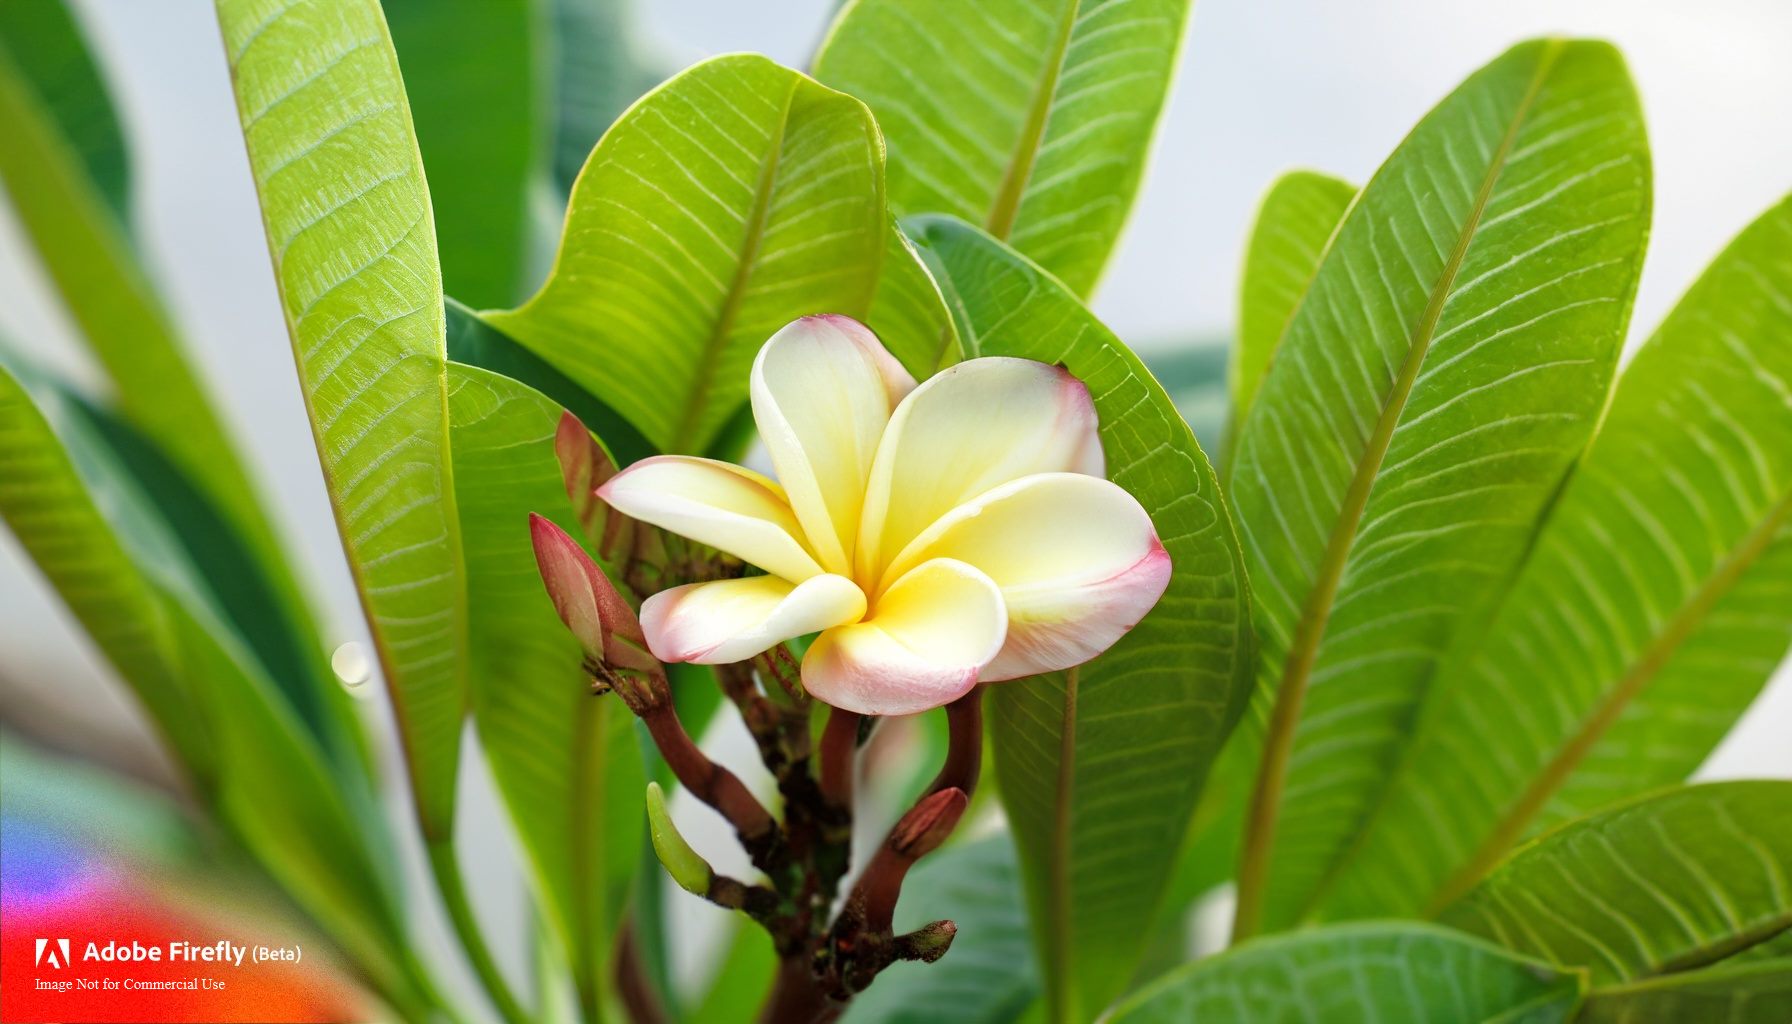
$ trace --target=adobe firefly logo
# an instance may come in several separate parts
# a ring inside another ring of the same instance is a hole
[[[66,938],[55,939],[37,938],[35,942],[35,952],[34,965],[61,969],[70,966],[70,940]]]

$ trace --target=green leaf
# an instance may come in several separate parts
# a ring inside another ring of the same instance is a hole
[[[324,4],[253,0],[219,0],[218,11],[254,179],[259,191],[279,291],[333,508],[391,695],[420,820],[431,841],[450,836],[459,741],[466,701],[466,592],[448,452],[442,298],[428,194],[396,62],[378,5],[371,0]]]
[[[1128,215],[1173,70],[1189,6],[1187,0],[993,0],[968,7],[953,0],[856,0],[844,8],[815,61],[817,78],[865,100],[876,114],[891,149],[890,202],[897,214],[946,213],[985,227],[1084,296],[1093,289]]]
[[[1720,965],[1714,967],[1595,990],[1589,994],[1582,1012],[1576,1019],[1583,1024],[1688,1024],[1692,1022],[1724,1022],[1728,1024],[1781,1024],[1792,1019],[1792,958]]]
[[[449,368],[454,473],[469,586],[471,681],[474,718],[488,763],[525,849],[546,915],[582,986],[593,991],[606,982],[609,947],[636,864],[643,831],[642,792],[646,781],[631,714],[614,699],[593,697],[579,645],[561,623],[537,573],[527,516],[537,511],[576,536],[581,534],[552,446],[562,408],[524,385],[486,370],[450,363]]]
[[[1595,986],[1705,966],[1792,928],[1792,782],[1750,781],[1692,786],[1636,801],[1563,826],[1521,847],[1441,916],[1442,923],[1489,938],[1510,949],[1555,963],[1586,968]]]
[[[1544,511],[1599,419],[1630,312],[1649,221],[1649,160],[1636,96],[1620,55],[1602,42],[1549,40],[1521,43],[1476,73],[1421,121],[1365,188],[1340,227],[1289,324],[1243,427],[1228,481],[1244,541],[1273,707],[1240,869],[1239,933],[1285,926],[1303,917],[1383,789],[1436,665],[1460,633],[1484,620],[1484,607],[1510,579]]]
[[[689,68],[639,102],[604,136],[575,185],[556,267],[541,291],[518,309],[487,314],[485,319],[622,414],[660,450],[695,452],[706,449],[744,400],[751,361],[764,340],[789,321],[820,310],[866,318],[878,280],[888,227],[882,200],[881,156],[875,126],[863,105],[761,57],[726,55]]]
[[[1029,937],[1021,883],[1013,842],[1004,834],[949,847],[922,861],[906,880],[897,909],[896,930],[900,934],[939,919],[952,919],[958,930],[950,950],[936,963],[899,962],[890,966],[865,993],[851,1003],[843,1020],[848,1024],[997,1024],[1015,1019],[1042,991],[1039,975],[1029,959]]]
[[[69,146],[86,177],[118,222],[127,223],[130,204],[130,171],[128,150],[103,77],[85,43],[82,32],[65,0],[40,0],[36,2],[0,4],[0,51],[13,62],[13,72],[34,86],[44,114]]]
[[[273,682],[295,713],[342,772],[341,781],[367,800],[371,826],[378,828],[363,742],[351,698],[325,664],[317,635],[307,619],[293,620],[283,587],[292,583],[283,564],[265,565],[247,540],[176,464],[151,441],[115,415],[74,396],[68,401],[70,415],[110,454],[118,472],[127,476],[140,493],[146,509],[152,507],[166,525],[172,556],[188,563],[195,586],[239,639],[261,673]]]
[[[1646,790],[1683,780],[1700,765],[1764,685],[1792,640],[1792,394],[1792,204],[1789,197],[1745,230],[1703,275],[1626,369],[1598,437],[1568,484],[1522,573],[1480,637],[1447,662],[1402,770],[1329,909],[1335,914],[1373,914],[1441,906],[1474,882],[1524,836]]]
[[[447,354],[452,361],[476,366],[520,382],[572,412],[601,438],[622,467],[659,452],[620,414],[538,356],[491,325],[482,317],[451,297],[446,300],[447,322]]]
[[[1792,959],[1792,928],[1770,939],[1759,943],[1736,954],[1729,960],[1734,961],[1761,959]]]
[[[894,222],[886,237],[882,271],[868,321],[888,350],[922,379],[937,369],[957,360],[962,354],[956,328],[941,291],[912,242]]]
[[[1140,356],[1171,398],[1179,412],[1188,423],[1205,450],[1210,446],[1216,449],[1229,439],[1225,436],[1229,403],[1227,395],[1227,367],[1229,346],[1224,338],[1204,337],[1178,337],[1172,341],[1142,345]]]
[[[1108,1019],[1114,1024],[1150,1024],[1207,1020],[1248,1021],[1252,1024],[1329,1024],[1340,1021],[1542,1024],[1569,1020],[1581,995],[1579,978],[1449,930],[1414,922],[1349,924],[1260,939],[1180,969],[1130,997]]]
[[[25,232],[36,248],[44,271],[84,338],[116,387],[118,407],[173,455],[239,523],[260,522],[221,421],[184,355],[173,326],[135,256],[123,224],[54,118],[54,109],[8,56],[11,46],[0,51],[0,121],[8,126],[6,146],[0,148],[0,175]],[[8,4],[10,8],[53,8],[47,4]],[[36,49],[34,37],[21,37],[22,49]],[[35,86],[57,87],[55,78]]]
[[[0,177],[50,282],[111,383],[116,411],[147,438],[194,492],[191,505],[233,532],[242,569],[263,581],[258,614],[266,624],[263,636],[283,636],[280,676],[307,724],[356,772],[366,770],[357,724],[328,667],[316,625],[243,461],[134,250],[123,219],[126,167],[116,119],[78,32],[60,2],[6,4],[0,18],[0,121],[8,125],[7,144],[0,148]]]
[[[778,960],[769,936],[757,923],[738,915],[729,915],[733,928],[722,961],[701,1000],[684,1018],[687,1024],[738,1024],[747,1010],[764,1000],[778,966]]]
[[[270,873],[370,977],[375,989],[402,1009],[425,998],[417,986],[392,871],[373,858],[362,834],[362,822],[298,723],[229,638],[215,616],[196,614],[193,605],[170,596],[166,604],[195,701],[193,712],[209,718],[218,766],[215,798],[221,817]]]
[[[554,140],[552,150],[553,182],[559,195],[568,193],[597,140],[634,101],[649,90],[663,77],[642,54],[634,36],[629,0],[546,0],[552,25],[548,43],[554,50]]]
[[[1088,385],[1096,407],[1110,478],[1133,494],[1150,514],[1173,563],[1173,576],[1159,605],[1113,649],[1079,669],[991,687],[996,764],[1026,879],[1035,937],[1056,1020],[1087,1020],[1119,992],[1136,963],[1211,761],[1243,706],[1253,668],[1247,592],[1233,528],[1210,467],[1188,428],[1144,366],[1057,281],[1009,248],[963,222],[940,218],[919,222],[916,237],[956,312],[968,355],[1018,356],[1062,365]]]
[[[1326,247],[1357,192],[1355,185],[1315,171],[1297,171],[1285,174],[1273,184],[1260,205],[1247,246],[1239,302],[1238,335],[1229,361],[1228,384],[1232,404],[1227,436],[1234,439],[1256,395],[1286,328],[1313,280]]]
[[[548,135],[547,106],[539,88],[546,40],[539,0],[482,0],[444,4],[433,0],[385,0],[383,5],[400,61],[415,128],[427,172],[445,289],[476,307],[506,305],[522,299],[528,284],[534,228],[530,205],[542,173]]]
[[[40,407],[12,370],[0,365],[0,514],[73,613],[135,693],[186,769],[195,791],[280,883],[354,958],[382,993],[401,1003],[418,999],[403,953],[406,939],[386,867],[377,860],[350,790],[329,770],[319,748],[223,620],[155,511],[78,410],[45,387]]]
[[[127,683],[194,782],[203,789],[215,775],[211,744],[201,721],[188,712],[194,701],[188,680],[182,674],[172,626],[152,583],[145,578],[91,497],[82,472],[9,361],[0,358],[0,516],[104,656]]]

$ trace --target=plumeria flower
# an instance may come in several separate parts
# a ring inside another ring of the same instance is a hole
[[[645,459],[612,478],[596,493],[620,512],[736,556],[765,574],[678,587],[649,597],[640,613],[647,645],[660,660],[717,664],[744,661],[788,639],[818,633],[802,662],[803,687],[825,703],[863,714],[907,714],[950,703],[981,681],[1005,680],[1079,665],[1111,646],[1153,607],[1169,582],[1170,561],[1145,510],[1125,490],[1105,479],[1095,410],[1086,386],[1061,368],[1021,358],[968,359],[917,385],[868,328],[844,316],[816,316],[791,323],[762,346],[750,374],[751,407],[778,479],[720,461],[673,455]]]

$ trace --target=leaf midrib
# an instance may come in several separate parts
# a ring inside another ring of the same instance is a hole
[[[397,723],[400,752],[411,787],[420,831],[428,842],[452,841],[455,813],[453,794],[456,784],[452,771],[447,782],[447,806],[440,817],[431,810],[431,801],[424,796],[439,787],[424,774],[407,676],[396,664],[368,586],[365,568],[359,557],[341,500],[340,477],[327,451],[329,441],[319,419],[309,357],[304,352],[300,326],[304,315],[293,310],[286,300],[283,270],[287,253],[274,244],[275,227],[267,200],[267,185],[273,176],[258,165],[246,124],[241,131],[281,312],[300,385],[300,392],[328,496],[334,526],[354,584],[358,605],[369,628],[391,711]],[[442,340],[443,348],[436,371],[439,390],[441,451],[436,465],[442,475],[440,495],[450,570],[459,591],[450,607],[455,673],[462,722],[471,699],[465,677],[467,622],[466,568],[457,503],[454,496],[445,344],[446,316],[438,259],[434,266],[434,309],[433,336]],[[426,210],[419,224],[428,235],[428,252],[437,253],[426,178],[408,106],[401,107],[407,133],[407,173],[416,179]],[[240,71],[250,43],[292,11],[289,5],[265,21],[226,61],[239,120],[248,116]],[[384,71],[395,80],[403,81],[384,16],[378,18]],[[460,742],[458,731],[451,742],[451,763],[457,763]],[[335,283],[358,279],[371,271],[365,266]],[[420,228],[413,224],[404,237]]]
[[[1384,458],[1433,339],[1444,309],[1516,139],[1565,44],[1560,40],[1550,40],[1488,166],[1458,238],[1414,330],[1405,359],[1385,401],[1373,435],[1361,455],[1292,637],[1274,702],[1250,809],[1239,874],[1239,895],[1232,939],[1234,943],[1257,932],[1292,744],[1307,686],[1356,534]]]
[[[706,409],[705,396],[713,389],[720,355],[727,342],[742,304],[764,236],[784,143],[797,92],[803,86],[794,81],[785,97],[760,173],[733,275],[722,306],[697,358],[688,397],[668,451],[686,452],[694,443]]]
[[[1066,0],[1055,37],[1030,103],[1021,133],[1004,171],[1004,176],[985,222],[985,228],[992,236],[1005,241],[1010,236],[1030,178],[1038,157],[1075,24],[1081,10],[1081,0]]]
[[[1672,658],[1682,644],[1693,635],[1718,602],[1771,546],[1780,528],[1792,519],[1792,487],[1782,493],[1758,525],[1735,546],[1720,566],[1678,610],[1637,657],[1604,700],[1583,721],[1577,731],[1560,745],[1555,756],[1487,835],[1483,843],[1433,895],[1424,914],[1433,917],[1475,885],[1506,854],[1528,826],[1630,704]]]

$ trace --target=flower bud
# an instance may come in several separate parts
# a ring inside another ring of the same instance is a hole
[[[530,519],[531,536],[539,572],[558,614],[593,663],[638,670],[657,669],[658,663],[648,654],[638,618],[578,542],[550,520],[532,512]]]
[[[897,823],[887,841],[891,851],[912,862],[937,849],[950,835],[968,805],[968,796],[962,789],[951,787],[937,792],[920,801]]]
[[[663,791],[657,782],[649,782],[647,789],[646,800],[651,840],[658,860],[677,884],[687,892],[700,896],[708,895],[714,876],[713,869],[689,844],[679,832],[669,816]]]
[[[933,963],[946,954],[956,937],[957,927],[952,920],[936,920],[913,931],[895,937],[893,951],[896,959]]]
[[[604,557],[610,558],[624,520],[620,513],[614,513],[596,495],[596,489],[616,474],[617,468],[612,458],[575,415],[567,411],[562,416],[556,431],[554,450],[561,469],[566,490],[576,516],[588,539]]]

